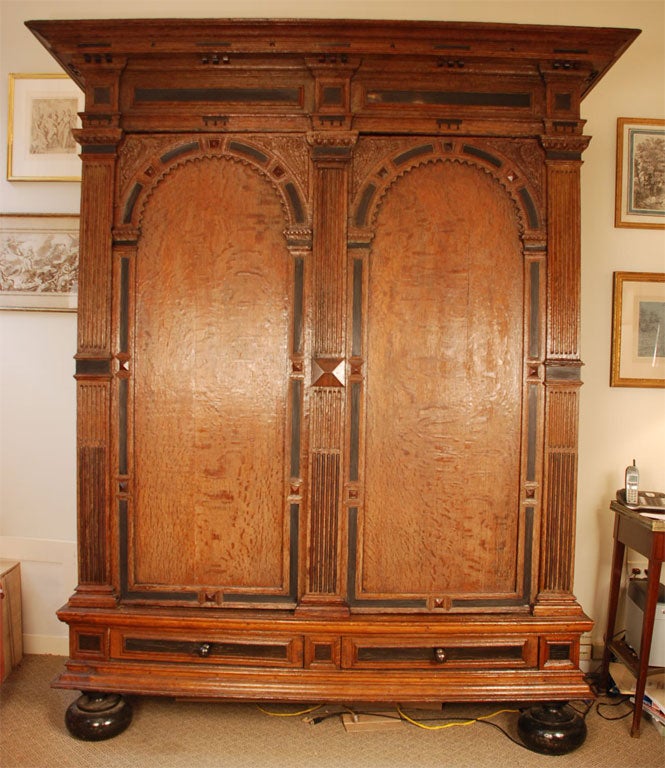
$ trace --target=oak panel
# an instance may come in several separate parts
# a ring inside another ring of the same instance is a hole
[[[381,594],[510,593],[516,588],[517,568],[522,345],[523,327],[522,258],[513,202],[490,176],[471,166],[440,162],[422,167],[401,178],[389,191],[378,217],[370,261],[367,344],[366,490],[362,529],[362,564],[359,592]]]
[[[284,220],[276,191],[246,165],[218,159],[184,165],[157,187],[144,215],[136,269],[136,323],[134,399],[135,470],[133,532],[134,576],[138,583],[282,589],[288,550],[283,486],[288,382],[287,361],[290,323],[288,304],[293,270],[283,238]]]

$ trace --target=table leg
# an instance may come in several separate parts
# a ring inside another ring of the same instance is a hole
[[[649,559],[646,600],[644,609],[642,631],[640,646],[638,675],[636,684],[634,712],[630,736],[639,737],[640,733],[643,699],[646,683],[655,617],[655,612],[658,600],[661,568],[661,561],[656,559]]]
[[[609,645],[614,636],[616,619],[620,589],[621,576],[625,551],[625,544],[618,539],[618,519],[615,525],[613,556],[611,574],[607,626],[604,640],[605,644],[599,684],[601,690],[607,690],[610,658],[611,654]]]

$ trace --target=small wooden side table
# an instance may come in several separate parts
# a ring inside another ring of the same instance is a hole
[[[636,677],[635,704],[630,736],[639,738],[646,680],[649,673],[661,668],[648,666],[657,604],[662,563],[665,556],[665,517],[656,520],[642,515],[614,500],[609,506],[615,512],[614,542],[609,599],[608,618],[600,680],[601,689],[607,687],[610,657],[613,653]],[[624,557],[626,546],[648,558],[648,578],[641,639],[638,658],[623,641],[615,638],[615,625]]]

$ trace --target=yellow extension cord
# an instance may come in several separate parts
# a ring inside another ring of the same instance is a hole
[[[515,713],[520,710],[508,709],[502,709],[490,714],[471,719],[467,721],[453,722],[436,725],[430,725],[419,722],[410,717],[403,712],[399,705],[395,706],[401,718],[418,727],[429,730],[439,730],[454,727],[462,727],[474,725],[478,720],[487,720],[503,713]]]
[[[399,705],[396,705],[396,709],[401,719],[417,727],[428,730],[440,730],[453,727],[464,727],[473,725],[480,720],[488,720],[502,713],[516,713],[520,710],[510,709],[501,709],[490,714],[482,716],[465,721],[453,722],[436,725],[429,725],[425,723],[419,722],[406,714]],[[280,713],[268,711],[257,703],[257,708],[266,715],[273,717],[293,717],[305,715],[315,711],[323,706],[321,703],[296,712]],[[350,708],[349,712],[354,712]]]

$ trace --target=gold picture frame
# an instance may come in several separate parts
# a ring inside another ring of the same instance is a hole
[[[0,309],[10,310],[57,311],[77,311],[77,302],[79,238],[79,216],[59,214],[0,214]]]
[[[615,227],[646,228],[665,228],[665,186],[662,170],[663,157],[665,153],[665,119],[617,118]]]
[[[610,385],[620,387],[665,387],[665,273],[614,272],[611,368]]]
[[[84,110],[84,95],[68,75],[52,74],[24,74],[10,73],[9,78],[8,139],[7,156],[7,180],[14,181],[81,181],[81,163],[78,147],[71,133],[71,129],[80,125],[78,114]]]

